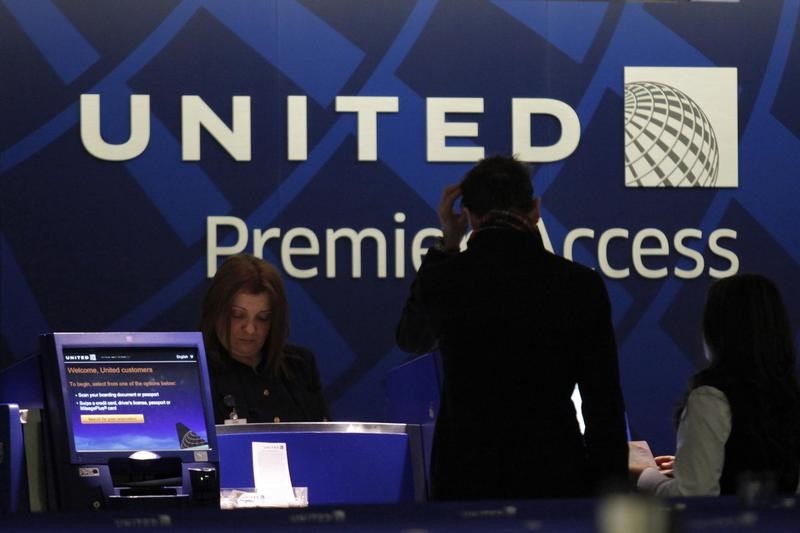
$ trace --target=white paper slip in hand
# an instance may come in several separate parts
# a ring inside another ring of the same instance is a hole
[[[628,445],[629,449],[629,466],[639,465],[643,467],[657,467],[655,459],[649,446],[646,441],[629,441]]]

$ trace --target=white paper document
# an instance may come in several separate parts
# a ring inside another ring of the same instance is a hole
[[[640,468],[649,467],[657,467],[653,454],[647,442],[645,441],[629,441],[629,467],[636,466]]]
[[[252,442],[253,470],[256,491],[264,500],[264,505],[286,507],[295,504],[296,500],[292,486],[288,463],[287,448],[285,443]]]

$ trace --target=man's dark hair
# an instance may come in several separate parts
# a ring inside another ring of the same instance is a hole
[[[482,160],[468,172],[461,183],[462,199],[462,205],[477,215],[483,215],[493,210],[515,211],[521,213],[527,213],[533,206],[533,188],[531,183],[529,166],[511,157],[496,155]]]

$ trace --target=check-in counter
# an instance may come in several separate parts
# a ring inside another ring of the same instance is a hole
[[[25,455],[20,408],[15,404],[0,404],[0,515],[11,512],[21,511],[27,509],[27,488],[25,466]]]
[[[430,486],[429,477],[430,461],[436,417],[439,409],[442,370],[439,352],[433,352],[412,359],[389,370],[385,379],[386,407],[387,421],[396,423],[419,424],[425,465],[426,485]]]
[[[424,464],[419,426],[414,424],[363,423],[352,422],[321,422],[317,423],[297,423],[216,425],[219,452],[221,488],[251,488],[255,486],[253,471],[252,442],[285,443],[292,483],[295,487],[308,487],[308,505],[329,504],[419,502],[424,501],[426,492]]]

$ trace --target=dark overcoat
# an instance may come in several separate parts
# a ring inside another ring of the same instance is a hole
[[[424,353],[438,348],[442,356],[443,376],[440,407],[436,423],[431,463],[432,497],[440,500],[587,496],[610,481],[622,482],[627,476],[626,426],[609,298],[604,284],[597,272],[545,251],[539,234],[510,228],[491,228],[474,233],[465,252],[449,254],[433,249],[426,255],[414,281],[395,334],[399,346],[409,352]],[[582,436],[571,397],[576,383],[580,390],[586,430]]]

